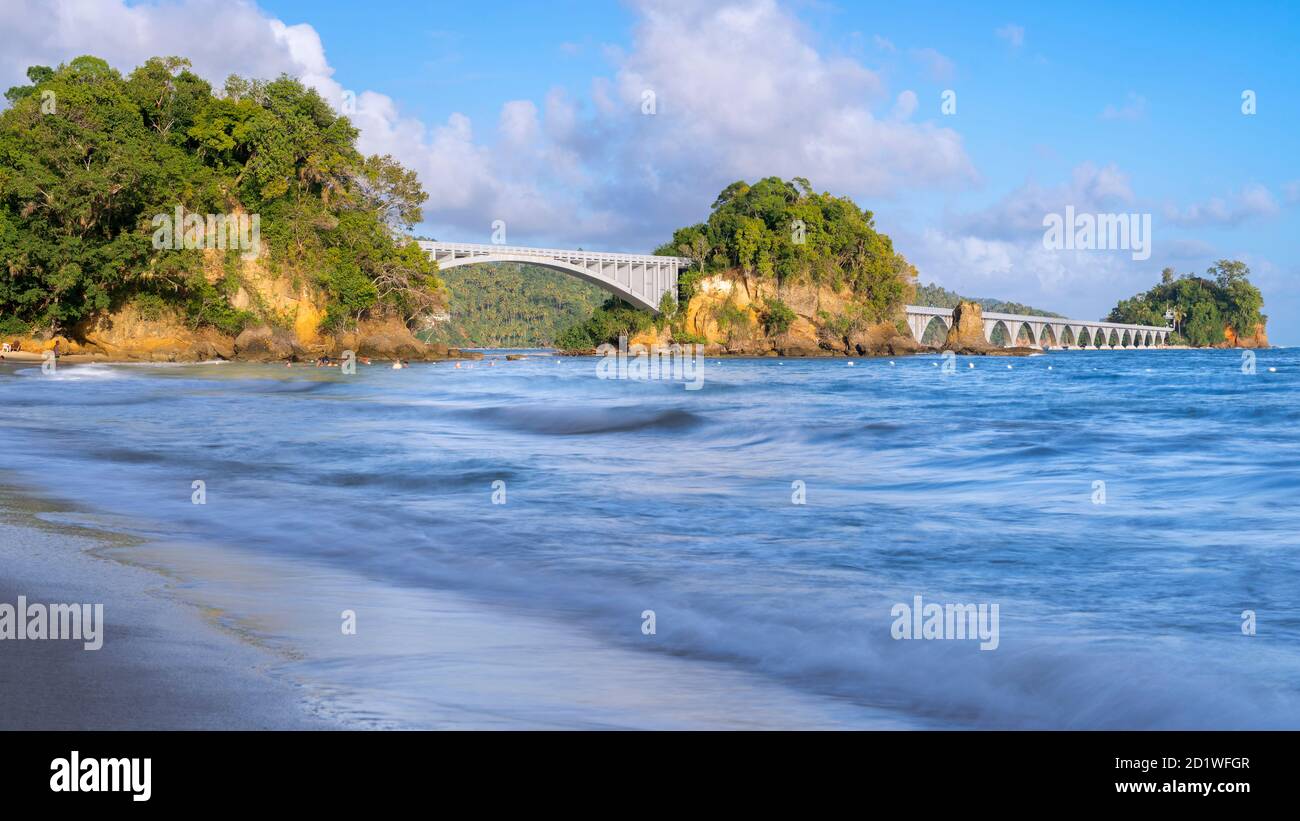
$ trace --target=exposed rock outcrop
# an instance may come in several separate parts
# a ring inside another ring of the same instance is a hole
[[[1226,340],[1217,347],[1232,348],[1269,348],[1270,344],[1267,337],[1264,323],[1257,323],[1252,333],[1245,335],[1239,335],[1232,327],[1225,327],[1224,335]]]
[[[416,337],[400,318],[391,316],[361,320],[355,330],[338,335],[328,346],[332,356],[340,356],[348,349],[360,356],[384,360],[400,359],[407,360],[436,360],[452,358],[471,359],[483,358],[481,353],[465,352],[440,343],[428,344]]]
[[[238,358],[251,361],[271,361],[294,360],[302,358],[306,352],[294,334],[287,329],[262,325],[245,329],[234,341],[234,353]]]
[[[824,285],[777,283],[753,278],[737,272],[725,272],[702,278],[696,286],[696,292],[685,310],[684,331],[692,338],[704,340],[706,355],[813,357],[832,356],[890,356],[917,352],[921,347],[907,334],[901,333],[893,320],[867,324],[863,310],[847,287],[836,289]],[[794,315],[785,330],[772,334],[765,327],[770,302],[782,302]],[[629,344],[667,345],[671,336],[667,330],[639,335]]]
[[[865,328],[850,334],[848,341],[853,353],[863,356],[893,356],[906,355],[918,352],[923,348],[911,335],[901,334],[895,324],[882,322]]]
[[[962,300],[953,310],[952,321],[942,349],[961,354],[987,354],[995,347],[985,339],[982,309],[978,303]]]
[[[99,314],[75,327],[72,332],[73,339],[59,345],[60,352],[71,354],[99,354],[109,359],[122,360],[182,362],[233,357],[235,344],[231,338],[210,327],[191,328],[171,309],[162,310],[155,315],[145,315],[133,304],[128,303],[114,312]],[[60,338],[55,338],[44,343],[58,343]]]

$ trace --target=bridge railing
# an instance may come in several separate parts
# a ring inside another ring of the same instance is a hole
[[[559,259],[568,261],[629,262],[645,264],[675,264],[679,267],[687,267],[694,262],[688,258],[658,255],[597,252],[569,249],[556,249],[476,243],[455,243],[420,240],[419,245],[428,252],[468,257],[483,256],[519,256],[546,259]]]

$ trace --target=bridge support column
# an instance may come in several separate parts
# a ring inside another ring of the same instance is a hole
[[[932,317],[922,314],[909,314],[907,317],[908,326],[916,342],[921,343],[927,328]]]
[[[986,342],[992,344],[993,333],[999,320],[995,320],[983,319],[984,331],[984,337]]]

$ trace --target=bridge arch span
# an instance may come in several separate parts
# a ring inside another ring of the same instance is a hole
[[[1036,346],[1122,349],[1129,348],[1164,347],[1172,330],[1168,327],[1139,325],[1119,323],[984,312],[982,316],[984,341],[994,345],[994,337],[1000,327],[1005,338],[1003,345],[1015,345],[1023,333],[1029,345]],[[908,305],[904,307],[908,326],[917,341],[924,343],[929,328],[951,327],[953,309]]]
[[[421,246],[438,264],[441,271],[465,265],[508,262],[535,265],[575,276],[596,285],[635,306],[657,313],[663,295],[670,293],[675,301],[679,271],[693,264],[691,259],[669,256],[610,253],[497,245],[419,241]]]

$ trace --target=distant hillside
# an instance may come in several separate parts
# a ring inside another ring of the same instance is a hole
[[[914,304],[926,307],[953,308],[963,299],[976,302],[987,312],[1053,317],[1060,319],[1063,315],[1017,303],[988,298],[977,298],[963,297],[936,284],[931,283],[927,285],[917,285]]]
[[[443,271],[439,275],[451,293],[448,321],[438,323],[424,336],[427,340],[462,347],[549,347],[561,329],[589,318],[608,296],[606,292],[573,276],[530,265],[511,263],[498,263],[489,265],[468,265]]]

